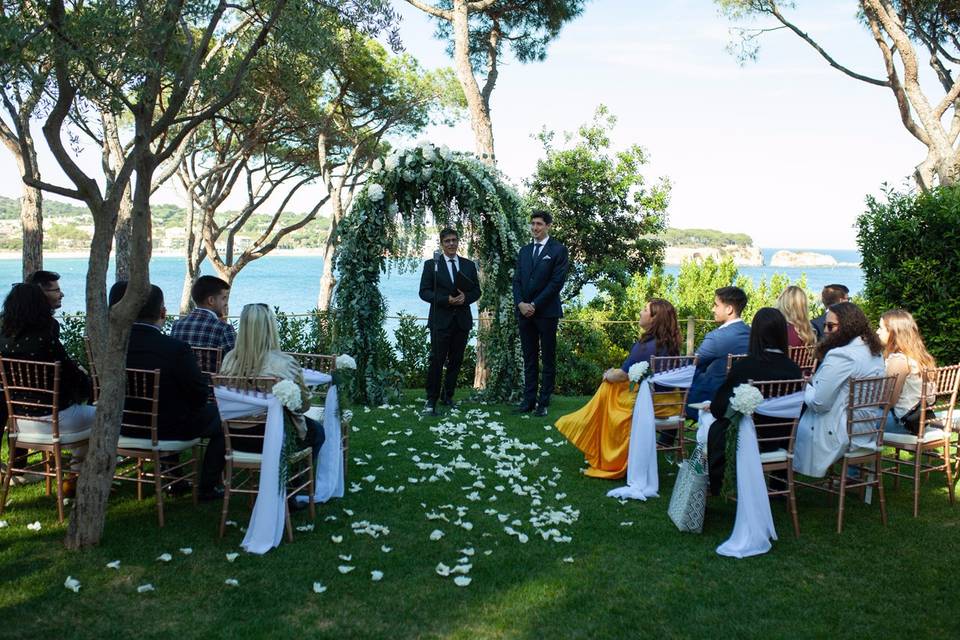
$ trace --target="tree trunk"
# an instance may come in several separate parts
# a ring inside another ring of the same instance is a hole
[[[43,269],[42,193],[40,189],[23,184],[20,206],[20,217],[22,232],[22,276],[25,281],[33,272]],[[18,156],[18,162],[21,172],[21,176],[25,175],[26,166]],[[35,152],[31,146],[30,153],[35,155],[31,166],[36,167]]]
[[[95,227],[88,267],[86,290],[86,328],[93,344],[94,358],[101,384],[95,422],[90,435],[90,442],[77,487],[77,497],[64,544],[71,549],[81,549],[97,545],[103,536],[106,510],[116,464],[116,450],[126,389],[126,350],[133,321],[147,296],[149,280],[149,230],[150,220],[149,195],[155,160],[145,153],[136,166],[136,184],[131,215],[130,271],[129,286],[122,301],[112,309],[107,309],[106,282],[110,251],[116,231],[115,222],[120,200],[106,200],[102,211],[93,211]]]
[[[115,281],[128,281],[130,277],[130,249],[132,230],[131,218],[133,205],[128,188],[124,193],[118,213],[117,225],[115,235]]]
[[[342,188],[339,183],[335,183],[330,190],[331,212],[331,225],[329,234],[324,246],[323,257],[323,270],[320,282],[320,291],[318,299],[317,308],[322,311],[328,311],[332,301],[333,292],[336,282],[333,272],[333,261],[336,249],[338,226],[343,217],[343,211]]]
[[[456,73],[465,95],[475,140],[475,149],[477,154],[485,164],[492,166],[495,164],[494,139],[489,110],[483,98],[470,61],[469,38],[469,14],[466,0],[454,0],[452,13],[453,17],[454,61]]]

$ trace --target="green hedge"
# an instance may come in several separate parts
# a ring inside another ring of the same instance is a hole
[[[867,197],[867,211],[858,218],[858,244],[861,252],[865,283],[864,295],[868,312],[875,318],[887,310],[901,308],[910,311],[916,319],[929,350],[941,365],[960,362],[960,241],[960,186],[938,188],[928,193],[886,191],[884,201]]]

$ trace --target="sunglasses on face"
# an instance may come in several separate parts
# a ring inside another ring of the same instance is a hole
[[[828,332],[832,332],[836,331],[839,327],[839,323],[837,322],[826,322],[824,326],[826,331]]]

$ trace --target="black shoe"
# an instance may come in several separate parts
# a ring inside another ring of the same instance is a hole
[[[188,494],[192,491],[193,483],[185,479],[180,479],[171,484],[166,490],[168,494],[173,497],[176,497]],[[221,490],[221,498],[222,496],[222,488]]]
[[[531,404],[521,403],[515,407],[512,411],[512,413],[517,414],[521,414],[528,413],[534,411],[535,406]]]
[[[201,490],[199,494],[199,500],[203,502],[208,502],[223,499],[225,491],[224,491],[223,487],[218,486],[208,490]]]
[[[293,513],[307,508],[309,502],[299,502],[296,496],[291,496],[287,501],[287,505],[289,512]]]
[[[459,405],[450,398],[441,399],[440,403],[445,406],[451,409],[456,409]]]
[[[427,404],[422,411],[422,414],[428,416],[432,416],[434,417],[439,415],[435,405],[433,404]]]
[[[534,417],[548,417],[548,407],[542,405],[537,407],[534,413]]]

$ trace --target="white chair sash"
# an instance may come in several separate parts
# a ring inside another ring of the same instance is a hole
[[[260,412],[265,408],[267,412],[259,485],[259,491],[241,547],[249,553],[262,554],[277,546],[282,538],[284,529],[285,503],[279,480],[279,468],[283,437],[283,408],[279,400],[271,394],[263,396],[233,391],[223,387],[214,387],[214,393],[222,419],[235,419]]]
[[[344,496],[343,460],[341,448],[342,430],[340,416],[337,386],[331,384],[326,397],[322,421],[325,438],[324,443],[319,453],[316,469],[314,502],[323,503],[332,498],[340,498]],[[332,375],[309,369],[303,368],[304,382],[309,386],[318,386],[332,383]],[[306,496],[298,496],[298,501],[307,502]],[[308,417],[316,418],[308,412]]]
[[[763,554],[771,549],[771,540],[777,539],[763,473],[756,430],[752,414],[740,419],[736,461],[737,489],[737,506],[735,524],[731,537],[717,548],[716,552],[721,555],[740,558]],[[755,414],[780,418],[795,418],[799,415],[803,405],[803,392],[767,399],[756,409]]]
[[[627,485],[608,491],[607,496],[619,499],[632,499],[645,500],[649,497],[658,497],[658,470],[656,448],[655,418],[651,385],[656,384],[676,388],[690,388],[696,367],[689,365],[680,368],[659,373],[647,378],[645,383],[641,383],[633,411],[627,465]]]

